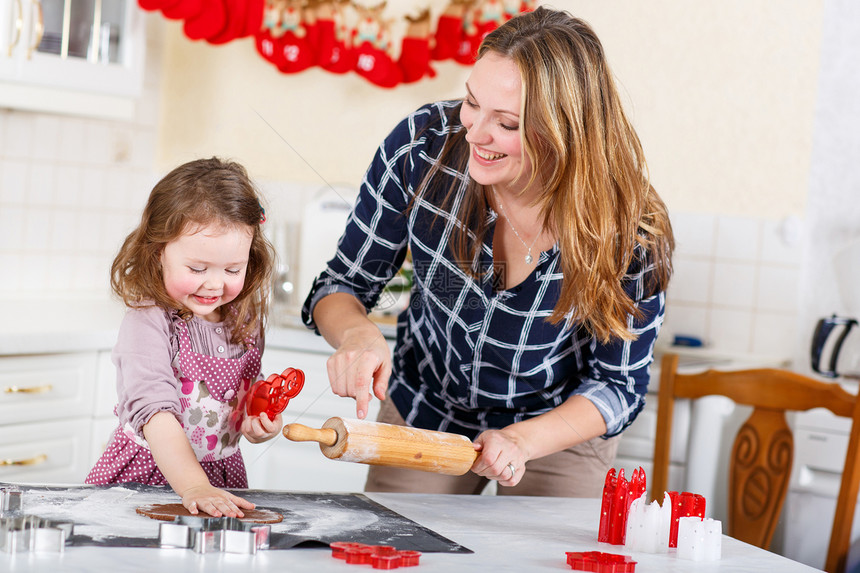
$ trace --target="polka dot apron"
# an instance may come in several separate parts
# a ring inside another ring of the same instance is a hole
[[[181,409],[178,416],[194,452],[214,487],[247,488],[247,477],[239,446],[246,397],[251,385],[259,376],[261,365],[261,353],[255,345],[237,359],[215,357],[193,352],[186,322],[179,320],[174,323],[178,331],[179,349],[172,364],[178,385]],[[87,478],[86,483],[106,484],[132,481],[154,485],[166,484],[166,480],[156,466],[146,441],[128,423],[116,431],[110,444]]]
[[[174,359],[173,368],[180,385],[181,421],[194,451],[200,461],[207,462],[229,457],[237,451],[246,395],[260,371],[260,351],[255,347],[249,350],[239,359],[219,358],[193,352],[185,323],[178,323],[180,349]]]

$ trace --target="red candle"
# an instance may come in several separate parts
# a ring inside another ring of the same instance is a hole
[[[670,532],[669,547],[677,547],[679,520],[682,517],[696,516],[702,518],[705,516],[705,506],[706,502],[705,498],[701,495],[688,492],[677,492],[673,491],[668,493],[671,499],[672,505],[672,518]]]
[[[615,545],[623,545],[625,540],[627,515],[632,502],[646,492],[646,477],[643,469],[639,467],[633,471],[632,479],[628,482],[625,478],[623,468],[618,470],[617,479],[614,467],[607,472],[603,492],[599,526],[598,541],[605,542]]]

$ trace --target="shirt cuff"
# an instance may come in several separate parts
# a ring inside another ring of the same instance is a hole
[[[604,419],[607,430],[603,437],[611,437],[621,433],[633,418],[633,414],[641,408],[642,402],[641,397],[637,397],[633,404],[628,404],[614,387],[604,382],[584,381],[575,395],[580,395],[591,401],[597,408]]]
[[[345,293],[357,297],[353,288],[340,284],[337,283],[333,284],[326,284],[319,286],[317,290],[312,295],[307,307],[307,314],[305,324],[309,329],[313,329],[319,335],[318,329],[313,319],[314,310],[319,301],[326,296],[337,293]]]

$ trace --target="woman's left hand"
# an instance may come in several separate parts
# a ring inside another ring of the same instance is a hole
[[[268,440],[279,434],[283,425],[282,417],[279,413],[274,420],[270,420],[265,412],[257,416],[245,416],[241,426],[241,434],[251,443],[260,443]]]
[[[487,430],[478,435],[474,442],[475,447],[479,454],[471,469],[476,474],[498,481],[501,486],[513,486],[520,482],[525,471],[525,464],[529,457],[520,436],[508,428],[500,430]]]

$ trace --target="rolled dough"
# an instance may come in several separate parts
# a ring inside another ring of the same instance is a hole
[[[179,516],[183,516],[187,517],[193,515],[180,503],[169,503],[165,504],[154,504],[136,507],[136,512],[149,518],[166,521],[172,521]],[[267,509],[243,509],[244,517],[239,518],[241,521],[267,524],[280,523],[283,519],[283,514]],[[212,516],[202,511],[200,511],[195,517],[207,518]]]

